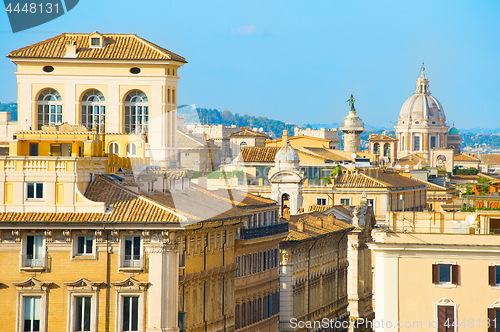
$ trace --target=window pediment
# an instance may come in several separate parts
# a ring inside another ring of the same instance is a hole
[[[88,279],[84,277],[83,277],[78,280],[73,282],[64,282],[65,285],[75,290],[92,290],[92,291],[96,290],[105,286],[105,283],[101,282],[93,282]]]
[[[48,282],[42,281],[32,277],[22,282],[13,282],[12,284],[15,286],[24,290],[45,290],[49,289],[52,285],[56,285],[52,282]]]
[[[120,289],[135,290],[144,290],[148,288],[150,284],[149,282],[141,282],[132,277],[128,277],[128,278],[122,281],[113,283],[111,284]]]

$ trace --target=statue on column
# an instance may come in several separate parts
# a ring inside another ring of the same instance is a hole
[[[348,102],[350,106],[350,111],[355,111],[354,103],[355,101],[353,97],[353,94],[350,94],[350,98],[345,102]]]

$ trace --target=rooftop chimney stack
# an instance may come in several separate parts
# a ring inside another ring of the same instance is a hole
[[[77,58],[77,49],[76,42],[74,41],[70,41],[66,43],[65,48],[65,53],[64,57],[67,58]]]

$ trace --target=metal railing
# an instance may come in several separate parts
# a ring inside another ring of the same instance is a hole
[[[47,259],[46,255],[37,255],[36,257],[32,255],[21,255],[20,260],[20,262],[21,268],[28,269],[36,269],[45,268],[47,265]]]
[[[251,239],[261,237],[270,236],[274,235],[288,232],[288,222],[283,222],[285,223],[281,223],[263,227],[250,228],[240,229],[240,239]]]
[[[122,261],[121,268],[135,268],[139,269],[144,267],[144,256],[142,255],[124,255]]]

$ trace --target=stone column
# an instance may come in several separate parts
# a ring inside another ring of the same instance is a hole
[[[146,250],[149,254],[149,278],[150,286],[148,292],[148,311],[147,332],[155,332],[178,331],[178,294],[179,264],[178,245],[170,240],[166,242],[153,242],[146,245]]]
[[[291,331],[290,323],[290,319],[293,318],[293,267],[292,250],[281,250],[282,259],[280,265],[281,263],[282,273],[280,279],[280,316],[279,331]]]

